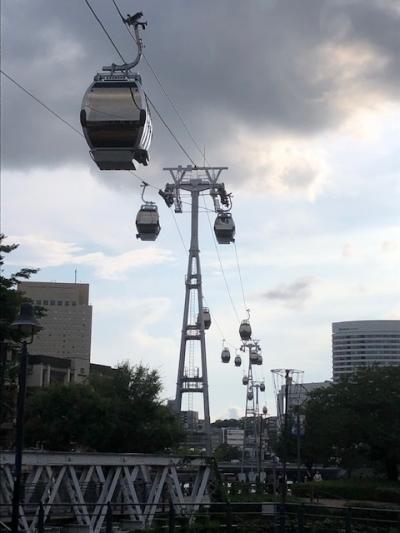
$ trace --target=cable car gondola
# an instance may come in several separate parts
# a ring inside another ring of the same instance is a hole
[[[251,348],[249,357],[250,359],[250,363],[253,365],[258,364],[258,360],[259,356],[257,350]]]
[[[136,221],[137,235],[135,236],[143,241],[154,241],[157,237],[160,231],[161,227],[159,221],[159,217],[157,205],[151,202],[143,204],[137,214]]]
[[[252,332],[249,320],[247,319],[246,319],[241,322],[239,329],[239,333],[242,340],[246,341],[250,340]]]
[[[235,360],[234,358],[234,363],[236,367],[240,367],[242,362],[240,355],[236,355]]]
[[[230,212],[220,212],[217,216],[214,225],[214,230],[216,238],[219,244],[228,244],[234,242],[235,230],[235,225],[232,216]]]
[[[223,363],[229,363],[230,359],[230,352],[228,348],[223,348],[223,349],[221,353],[221,359]]]
[[[207,307],[203,307],[202,311],[203,315],[204,329],[208,330],[210,328],[211,324],[211,317],[209,309]],[[198,315],[197,321],[197,325],[200,326],[200,318]]]
[[[261,354],[258,354],[257,360],[256,364],[258,365],[262,365],[263,363],[263,358]]]
[[[253,393],[250,389],[250,391],[248,391],[247,395],[247,399],[250,401],[254,400],[253,399]]]
[[[242,381],[243,385],[247,385],[248,383],[248,376],[244,375],[246,376],[243,376]]]
[[[262,382],[260,385],[260,391],[263,392],[265,391],[265,384]]]
[[[137,21],[142,14],[138,14],[130,18],[134,26],[138,51],[136,59],[132,63],[102,67],[104,72],[96,74],[92,83],[83,97],[80,115],[80,119],[84,135],[90,149],[91,156],[101,170],[135,170],[134,160],[143,165],[147,165],[149,160],[149,152],[152,136],[152,124],[146,96],[143,89],[140,74],[128,72],[139,63],[142,55],[143,44],[139,34],[138,26],[144,28],[145,24]]]

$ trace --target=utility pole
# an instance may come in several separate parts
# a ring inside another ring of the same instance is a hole
[[[208,383],[205,332],[209,324],[205,324],[205,316],[203,304],[203,297],[199,242],[199,198],[202,192],[209,190],[214,203],[214,208],[217,213],[222,211],[220,204],[229,205],[229,198],[222,183],[217,183],[219,176],[228,167],[184,167],[163,168],[169,172],[173,179],[173,183],[167,183],[164,190],[159,192],[169,207],[174,203],[175,213],[182,213],[181,189],[191,194],[191,237],[185,286],[185,297],[181,336],[178,371],[176,387],[175,408],[179,414],[182,410],[182,399],[184,394],[201,394],[203,398],[204,428],[200,433],[201,440],[207,454],[211,455],[211,434]],[[195,371],[189,360],[189,347],[196,343],[200,346],[200,368]],[[190,307],[193,300],[193,293],[196,304],[196,313],[190,313]],[[203,172],[205,177],[198,177],[197,172]],[[191,176],[194,171],[196,176]]]

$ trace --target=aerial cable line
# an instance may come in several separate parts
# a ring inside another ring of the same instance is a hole
[[[145,93],[148,101],[156,113],[158,117],[162,123],[164,125],[180,148],[195,168],[197,165],[179,141],[169,126],[147,94]],[[120,51],[105,27],[101,20],[96,13],[94,9],[91,5],[88,0],[84,0],[86,4],[89,8],[91,12],[108,38],[121,59],[125,64],[126,62]]]
[[[0,70],[1,74],[2,74],[9,80],[43,107],[49,112],[64,123],[66,125],[81,136],[84,137],[83,134],[70,123],[49,107],[43,102],[35,96],[29,91],[10,76],[3,70]]]
[[[234,245],[236,260],[237,267],[240,281],[241,288],[243,300],[244,308],[246,310],[248,309],[246,301],[245,293],[243,283],[240,266],[239,264],[239,260],[237,251],[236,242],[234,242]]]
[[[150,99],[146,93],[146,96],[149,102],[153,109],[156,113],[160,120],[169,132],[183,152],[193,165],[195,167],[197,166],[193,159],[192,158],[185,149],[179,141],[176,136],[166,122],[159,112],[154,104]]]
[[[119,56],[123,62],[125,64],[127,63],[126,62],[115,43],[105,27],[88,0],[84,0],[87,5],[95,18],[101,27]]]
[[[211,232],[214,245],[218,259],[221,271],[224,281],[228,296],[233,310],[237,320],[240,324],[240,319],[235,305],[232,296],[227,280],[218,249],[218,248],[212,227],[208,211],[207,213],[207,217]],[[203,201],[206,208],[205,199],[203,196]]]
[[[208,166],[211,166],[209,162],[205,159],[203,150],[200,147],[198,143],[190,131],[182,115],[178,110],[176,105],[165,89],[159,77],[147,58],[143,51],[143,57],[147,65],[154,76],[160,88],[165,96],[169,102],[172,108],[178,117],[187,134],[197,149],[204,159]],[[112,0],[115,7],[129,34],[136,44],[136,38],[131,31],[126,19],[123,16],[117,4],[116,0]]]

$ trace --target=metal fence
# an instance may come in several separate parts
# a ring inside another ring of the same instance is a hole
[[[127,532],[135,530],[149,531],[188,532],[207,532],[218,531],[254,533],[258,532],[339,533],[400,533],[400,507],[395,509],[360,507],[336,507],[303,503],[288,503],[284,505],[274,502],[259,502],[211,503],[194,506],[190,504],[176,504],[171,501],[156,505],[155,518],[150,528],[146,528],[145,524],[133,518],[128,505],[111,503],[103,504],[98,511],[105,516],[101,531],[105,533]],[[45,516],[43,505],[25,507],[23,517],[27,520],[29,533],[70,533],[78,531],[92,533],[94,529],[93,512],[96,505],[77,515],[75,507],[69,503],[54,503],[49,514]],[[10,531],[11,505],[2,505],[2,520],[0,524],[0,531]]]

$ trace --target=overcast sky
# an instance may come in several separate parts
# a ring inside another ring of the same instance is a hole
[[[234,246],[217,247],[234,306],[230,300],[210,229],[214,216],[201,213],[200,242],[205,297],[214,321],[207,337],[211,417],[242,415],[245,403],[242,370],[220,363],[223,337],[232,349],[239,346],[238,318],[246,318],[245,303],[250,309],[254,335],[260,339],[264,358],[263,370],[257,369],[257,379],[266,379],[266,404],[274,412],[271,367],[304,369],[304,382],[331,379],[331,322],[344,320],[400,318],[399,285],[400,235],[399,227],[400,99],[400,3],[394,0],[177,0],[117,1],[124,15],[142,10],[149,23],[144,35],[146,57],[210,164],[230,167],[221,177],[233,198],[233,214],[237,229],[236,243],[245,296],[243,300]],[[89,283],[93,315],[92,362],[113,365],[125,359],[159,369],[164,385],[164,398],[174,397],[183,307],[186,254],[176,223],[188,248],[189,214],[173,215],[152,188],[146,198],[159,204],[162,230],[156,243],[136,241],[134,222],[140,203],[140,181],[127,172],[100,172],[91,160],[85,140],[1,75],[2,175],[1,230],[21,247],[9,257],[8,272],[21,266],[41,267],[37,279],[73,283],[75,266],[80,282]],[[79,130],[80,101],[95,74],[104,66],[120,59],[83,0],[3,0],[1,69]],[[154,136],[148,168],[138,168],[138,175],[158,187],[171,179],[162,168],[190,162],[153,112]],[[139,67],[145,90],[190,156],[200,165],[203,157],[186,132],[145,61]],[[137,51],[111,0],[90,0],[123,56],[132,59]]]

